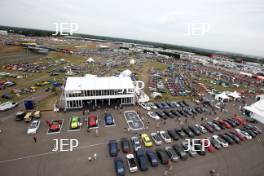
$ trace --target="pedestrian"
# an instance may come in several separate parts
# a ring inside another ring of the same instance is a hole
[[[185,122],[186,125],[188,121],[186,117]]]
[[[205,117],[201,117],[201,122],[203,122],[204,118]]]
[[[37,142],[37,137],[35,136],[34,135],[33,139],[36,144]]]
[[[211,169],[209,172],[210,176],[214,176],[216,172],[215,169]]]
[[[94,153],[93,157],[95,161],[97,158],[97,153]]]
[[[90,162],[92,161],[92,157],[89,156],[88,159],[89,163]]]

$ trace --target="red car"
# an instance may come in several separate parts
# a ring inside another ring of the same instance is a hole
[[[62,120],[54,120],[51,122],[48,120],[46,121],[49,126],[49,130],[52,132],[56,132],[60,130],[62,124]]]
[[[215,148],[213,147],[211,143],[210,144],[208,147],[206,147],[209,152],[214,152],[215,150]],[[208,145],[208,141],[210,140],[202,140],[204,141],[204,145],[207,146]]]
[[[246,138],[236,131],[234,130],[229,132],[233,134],[236,136],[242,141],[244,141]]]
[[[220,124],[221,123],[225,128],[227,128],[229,129],[233,127],[228,123],[227,122],[222,120],[218,120]]]
[[[89,114],[88,119],[88,128],[95,127],[99,126],[98,125],[98,122],[97,115],[95,114]]]

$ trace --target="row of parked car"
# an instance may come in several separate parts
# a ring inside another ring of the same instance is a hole
[[[121,138],[121,146],[122,150],[126,155],[127,164],[130,172],[135,172],[139,169],[143,171],[148,170],[148,162],[153,168],[159,165],[159,159],[161,164],[167,164],[170,160],[175,162],[181,159],[186,160],[188,156],[194,157],[197,155],[205,155],[206,151],[211,152],[225,148],[236,143],[238,144],[245,140],[250,140],[255,137],[262,132],[258,127],[250,124],[243,123],[244,121],[238,117],[236,118],[225,119],[227,123],[221,123],[223,124],[218,126],[216,122],[211,122],[217,126],[213,125],[208,128],[213,128],[213,131],[207,130],[209,129],[204,126],[196,124],[194,127],[182,128],[183,129],[176,128],[175,130],[161,131],[155,132],[150,134],[150,138],[146,133],[141,134],[140,137],[136,136],[132,136],[130,140],[126,138]],[[153,141],[157,145],[161,145],[163,142],[168,144],[172,142],[172,140],[185,139],[189,137],[199,136],[200,134],[204,134],[209,132],[212,133],[215,131],[219,131],[222,129],[232,129],[224,133],[205,138],[207,140],[200,140],[199,142],[201,145],[194,145],[194,150],[189,145],[188,141],[184,140],[179,144],[174,144],[171,146],[167,146],[164,148],[158,148],[154,151],[148,148],[153,145]],[[125,173],[124,161],[121,157],[117,157],[119,150],[117,141],[111,140],[109,143],[109,152],[110,156],[115,157],[115,166],[117,175],[124,175]],[[206,150],[202,150],[202,144],[202,143],[206,146]],[[142,147],[141,142],[146,147]],[[130,142],[131,140],[132,147],[130,147]]]

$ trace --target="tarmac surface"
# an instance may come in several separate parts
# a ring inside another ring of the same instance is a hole
[[[33,136],[26,135],[26,131],[29,124],[22,122],[16,122],[11,116],[7,117],[0,114],[0,129],[2,129],[0,136],[0,175],[7,176],[27,175],[28,176],[45,176],[49,175],[64,176],[73,176],[102,175],[113,176],[115,175],[113,158],[109,157],[107,144],[110,139],[115,139],[119,140],[123,137],[131,137],[135,132],[131,131],[127,131],[127,124],[123,112],[127,110],[134,110],[140,112],[144,125],[149,128],[145,130],[149,135],[152,131],[171,129],[180,126],[180,122],[175,119],[169,119],[164,122],[162,120],[157,126],[157,122],[147,116],[146,111],[138,107],[126,107],[121,110],[107,109],[97,110],[99,118],[99,124],[98,135],[95,130],[88,131],[85,124],[80,131],[68,131],[70,119],[74,114],[84,118],[82,111],[60,112],[62,113],[46,112],[42,113],[40,129],[36,136],[38,141],[34,143]],[[180,161],[172,164],[173,168],[167,175],[188,176],[209,176],[209,170],[214,169],[218,172],[220,176],[264,176],[264,133],[249,141],[245,141],[240,144],[235,144],[225,149],[211,153],[207,152],[206,156],[198,156],[194,158],[189,157],[187,161]],[[234,113],[238,114],[238,105],[236,106],[231,102],[226,108],[229,112],[219,112],[215,115],[201,114],[194,119],[189,118],[187,122],[189,124],[201,123],[201,117],[210,119],[231,117]],[[71,152],[52,152],[55,143],[54,139],[77,139],[79,142],[79,146]],[[48,126],[44,121],[53,119],[64,119],[64,124],[60,134],[47,134]],[[126,161],[126,175],[162,176],[167,167],[161,164],[156,168],[149,167],[147,172],[138,171],[137,173],[129,174],[127,167]],[[103,119],[103,115],[105,111],[112,113],[115,119],[116,126],[109,127],[105,127]],[[96,153],[98,158],[89,162],[88,157],[92,157]],[[256,124],[263,130],[264,130],[264,125]],[[124,159],[124,155],[120,150],[119,155]],[[175,141],[170,145],[181,142],[181,140]],[[204,136],[212,136],[212,134],[207,134]],[[161,147],[167,146],[163,143]],[[144,131],[137,131],[138,134]],[[156,149],[154,145],[151,149]],[[220,133],[224,133],[223,129]]]

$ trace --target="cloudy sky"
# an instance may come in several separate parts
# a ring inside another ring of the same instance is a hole
[[[0,25],[4,25],[42,29],[56,30],[54,23],[62,22],[69,23],[77,23],[79,27],[78,33],[82,33],[125,38],[161,42],[189,46],[242,53],[260,56],[264,56],[264,0],[165,0],[0,0]]]

